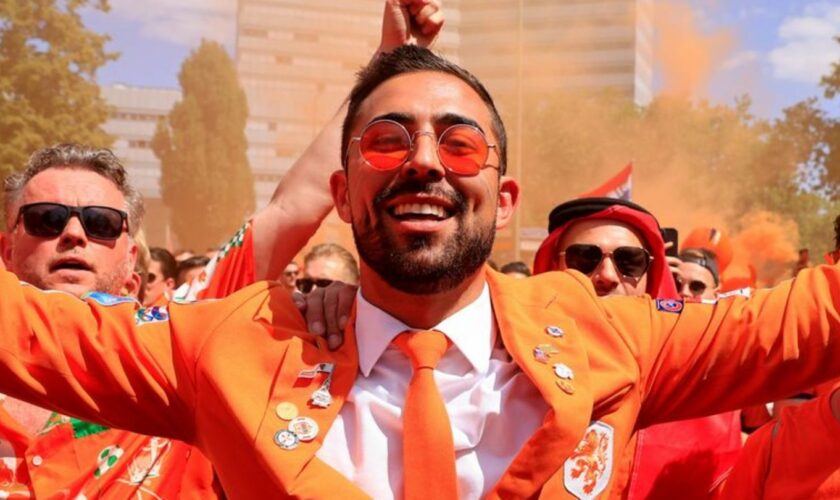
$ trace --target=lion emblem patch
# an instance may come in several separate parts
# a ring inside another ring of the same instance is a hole
[[[564,464],[564,487],[572,494],[580,499],[591,499],[602,493],[610,481],[613,463],[613,428],[602,422],[593,422],[586,430],[580,443]]]

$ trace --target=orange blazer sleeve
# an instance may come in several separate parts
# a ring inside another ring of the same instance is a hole
[[[840,424],[830,410],[830,394],[796,407],[786,408],[777,422],[768,423],[750,436],[740,457],[723,485],[715,491],[714,498],[749,498],[762,499],[813,498],[817,492],[823,493],[820,498],[836,498],[836,493],[826,496],[825,487],[836,487],[836,474],[840,466]],[[829,478],[835,479],[833,484],[826,483]]]
[[[191,441],[194,433],[194,368],[203,333],[210,331],[232,308],[220,302],[141,309],[133,299],[96,295],[86,301],[62,292],[46,292],[19,282],[13,274],[0,270],[0,392],[68,415],[118,428],[126,428],[140,433]],[[181,321],[172,321],[169,316],[175,308]]]
[[[636,357],[639,364],[642,402],[638,426],[643,427],[660,422],[693,417],[735,409],[780,398],[840,374],[840,267],[822,266],[802,271],[797,277],[774,288],[756,291],[752,298],[736,297],[721,299],[717,304],[671,303],[646,299],[604,300],[607,316]]]

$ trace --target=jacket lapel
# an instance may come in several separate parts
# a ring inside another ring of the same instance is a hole
[[[345,335],[343,346],[334,352],[329,350],[323,338],[310,335],[297,335],[290,338],[273,383],[268,406],[256,438],[258,446],[266,450],[274,470],[287,494],[302,498],[340,496],[344,498],[368,498],[355,485],[315,456],[332,424],[335,420],[353,385],[358,372],[358,356],[354,328],[356,311],[354,307]],[[310,441],[296,443],[290,450],[276,442],[277,433],[287,429],[289,422],[278,416],[277,405],[291,403],[297,408],[300,416],[312,418],[318,426],[318,434]],[[326,408],[314,404],[312,397],[317,390],[324,387],[328,379],[331,402]],[[259,320],[270,321],[274,318],[269,310],[264,310],[257,314]],[[326,371],[331,364],[332,374]]]
[[[514,360],[535,385],[551,408],[546,415],[543,424],[526,443],[514,459],[490,495],[505,498],[534,496],[549,479],[562,468],[566,457],[574,451],[590,422],[593,405],[587,353],[580,333],[573,320],[558,313],[557,303],[560,299],[558,291],[537,285],[531,280],[515,280],[488,270],[488,278],[495,317],[506,348]]]

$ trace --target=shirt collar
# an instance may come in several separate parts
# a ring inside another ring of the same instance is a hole
[[[485,283],[481,293],[477,299],[445,319],[432,329],[444,333],[464,356],[476,371],[483,372],[487,370],[496,335],[496,329],[488,287]],[[407,330],[418,330],[405,324],[367,301],[360,288],[357,294],[357,304],[355,328],[360,370],[365,377],[369,376],[374,366],[396,336]]]

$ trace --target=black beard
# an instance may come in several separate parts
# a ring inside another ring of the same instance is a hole
[[[455,204],[454,215],[458,223],[458,228],[453,236],[444,242],[438,254],[430,257],[421,254],[433,248],[434,237],[430,235],[418,235],[411,237],[405,250],[401,251],[393,236],[385,231],[380,223],[363,232],[354,224],[352,228],[355,242],[361,259],[386,282],[392,287],[403,292],[415,295],[428,295],[447,291],[455,288],[480,269],[489,257],[494,243],[495,228],[465,227],[466,202],[459,192],[448,192],[437,186],[411,181],[383,191],[373,202],[380,214],[379,221],[388,216],[383,207],[386,201],[400,194],[409,193],[425,193],[448,198]]]

